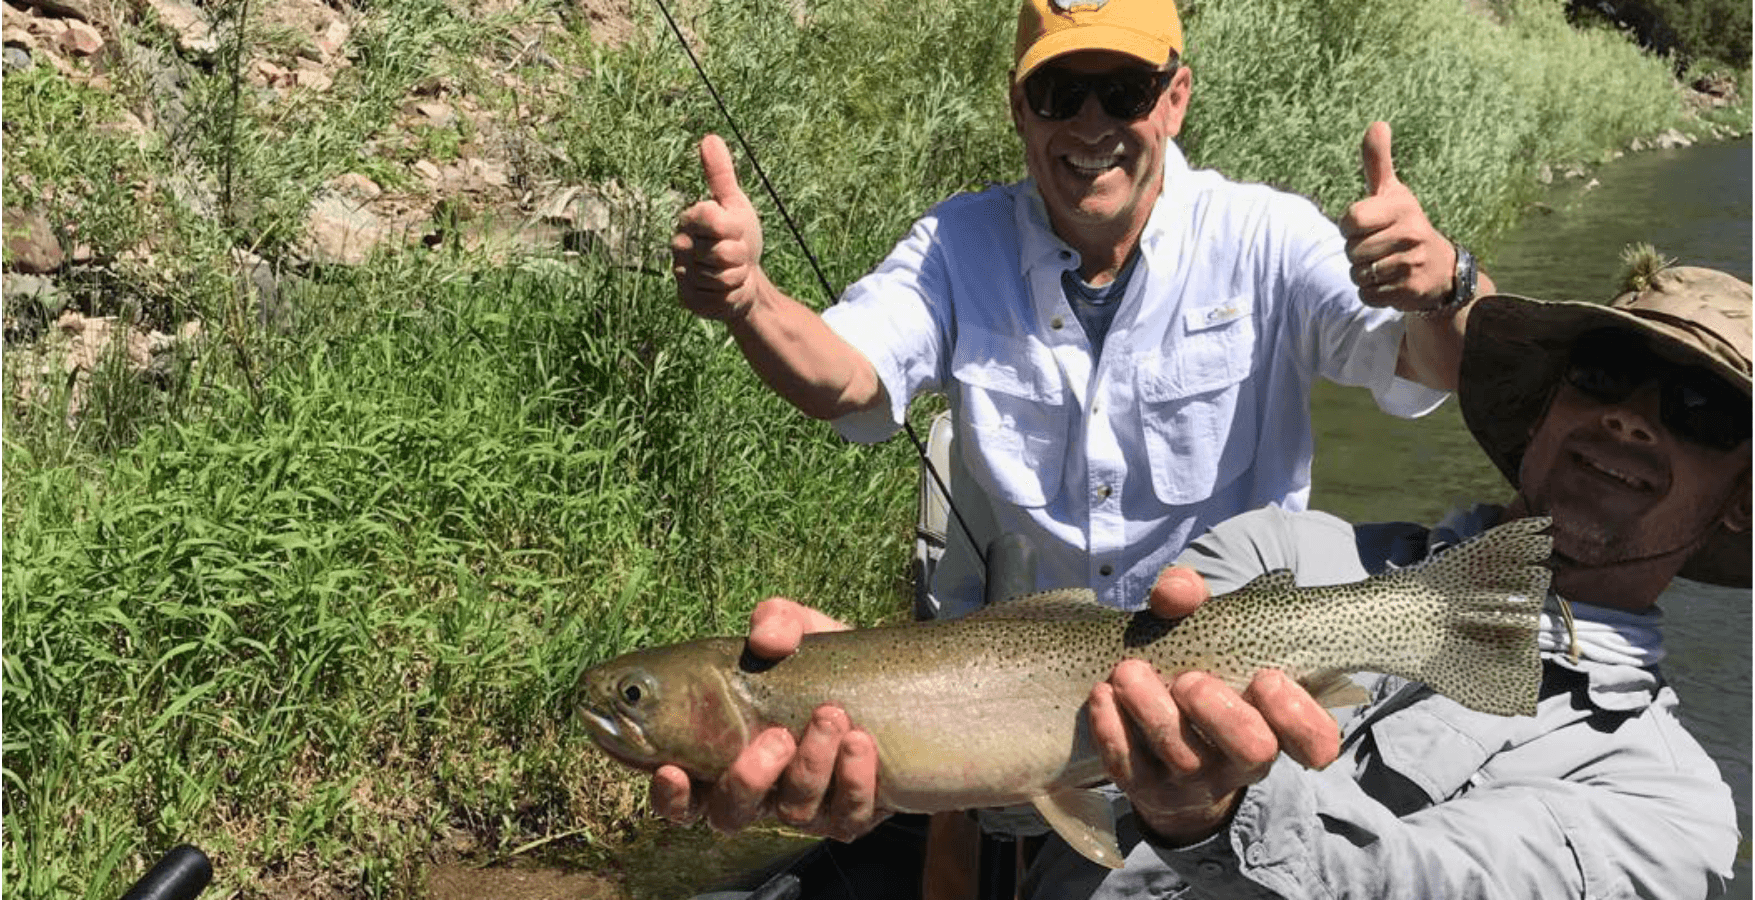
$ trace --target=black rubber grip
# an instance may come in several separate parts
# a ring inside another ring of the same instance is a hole
[[[123,900],[191,900],[201,893],[211,880],[213,872],[209,859],[200,849],[184,843],[171,849],[124,895]]]

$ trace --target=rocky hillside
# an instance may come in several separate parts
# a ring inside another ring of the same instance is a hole
[[[194,354],[208,331],[288,323],[294,314],[290,282],[327,269],[356,267],[387,251],[430,250],[471,254],[487,262],[598,249],[625,266],[650,266],[663,242],[629,224],[668,219],[682,198],[644,196],[615,182],[580,179],[593,161],[569,157],[558,134],[592,127],[568,108],[582,82],[614,75],[596,69],[602,50],[636,38],[636,0],[490,0],[484,3],[354,4],[341,1],[5,0],[3,33],[6,92],[4,337],[8,348],[26,349],[12,362],[9,395],[21,400],[65,381],[75,413],[93,368],[113,354],[133,370],[161,378],[175,347]],[[1699,111],[1741,104],[1734,79],[1702,77],[1688,101]],[[1690,138],[1672,129],[1644,146],[1673,146]],[[1731,128],[1703,124],[1701,132],[1724,138]],[[805,5],[788,6],[794,21],[806,21]],[[1574,165],[1554,172],[1560,178],[1586,171]]]
[[[289,282],[326,269],[360,266],[386,252],[429,249],[466,252],[490,263],[597,248],[633,267],[654,250],[626,227],[662,207],[667,217],[681,199],[641,197],[613,182],[565,181],[556,172],[575,170],[545,138],[580,79],[590,78],[592,48],[615,46],[633,33],[628,0],[535,5],[514,0],[434,5],[420,22],[397,21],[408,10],[312,0],[192,4],[184,0],[9,0],[3,5],[6,112],[4,331],[8,348],[28,348],[29,363],[11,369],[14,400],[65,378],[78,392],[107,353],[119,353],[136,372],[161,373],[174,346],[193,351],[231,294],[260,325],[291,320]]]

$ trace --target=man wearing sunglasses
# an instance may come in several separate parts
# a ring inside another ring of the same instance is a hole
[[[1468,255],[1433,229],[1416,198],[1394,175],[1386,124],[1369,128],[1361,151],[1368,195],[1350,208],[1338,227],[1306,199],[1191,168],[1176,145],[1193,84],[1174,0],[1024,0],[1019,16],[1009,104],[1030,177],[1022,182],[949,199],[928,212],[883,262],[821,316],[776,288],[761,267],[762,231],[721,139],[706,137],[700,151],[711,198],[684,210],[671,244],[680,301],[696,315],[724,321],[753,368],[777,393],[853,440],[877,441],[896,433],[915,394],[942,390],[949,402],[956,437],[948,477],[959,520],[931,582],[938,616],[962,615],[981,604],[980,548],[1003,534],[1022,535],[1036,547],[1039,586],[1089,586],[1110,606],[1138,609],[1161,571],[1194,536],[1232,515],[1270,503],[1301,509],[1308,500],[1313,441],[1307,400],[1316,377],[1370,389],[1381,409],[1404,418],[1426,413],[1454,386],[1464,310],[1477,292],[1493,288]],[[655,807],[675,819],[703,812],[719,828],[738,828],[772,807],[789,824],[855,834],[877,815],[866,803],[826,790],[839,752],[838,784],[859,783],[875,764],[869,739],[837,711],[826,708],[800,740],[777,729],[761,736],[715,790],[692,787],[678,769],[660,769],[652,783]],[[751,647],[769,647],[757,625]]]
[[[1723,892],[1739,842],[1732,799],[1713,762],[1677,721],[1677,696],[1663,679],[1660,595],[1676,576],[1739,589],[1750,586],[1751,285],[1717,271],[1683,267],[1636,273],[1626,291],[1607,305],[1489,296],[1473,306],[1457,392],[1464,419],[1485,452],[1517,489],[1510,503],[1462,509],[1431,529],[1400,523],[1352,526],[1322,514],[1268,508],[1231,519],[1194,543],[1182,560],[1202,573],[1170,569],[1153,597],[1153,611],[1172,616],[1191,612],[1208,590],[1222,593],[1269,569],[1292,568],[1302,584],[1345,583],[1387,566],[1406,566],[1506,520],[1551,516],[1553,594],[1570,602],[1573,628],[1550,597],[1540,633],[1544,675],[1535,716],[1502,717],[1474,712],[1418,684],[1387,676],[1360,677],[1372,699],[1334,723],[1298,685],[1265,671],[1241,694],[1203,673],[1184,674],[1167,686],[1144,663],[1124,663],[1089,698],[1093,734],[1112,776],[1132,800],[1127,866],[1111,874],[1095,868],[1057,841],[1047,844],[1029,878],[1030,896],[1451,897],[1707,897]]]
[[[711,198],[684,210],[671,245],[679,298],[694,313],[724,322],[757,373],[792,404],[856,441],[885,440],[899,429],[912,396],[938,390],[948,398],[956,436],[949,477],[954,505],[974,537],[954,528],[931,591],[941,616],[963,614],[981,603],[979,549],[1002,534],[1023,535],[1037,548],[1041,586],[1089,585],[1110,606],[1139,608],[1157,573],[1192,536],[1230,515],[1271,502],[1301,507],[1307,499],[1313,442],[1307,399],[1316,377],[1369,388],[1383,410],[1407,418],[1432,410],[1454,384],[1464,307],[1492,283],[1428,221],[1417,200],[1393,175],[1387,125],[1370,128],[1362,157],[1370,195],[1350,208],[1339,229],[1307,199],[1190,168],[1176,144],[1193,85],[1173,0],[1025,0],[1020,12],[1009,102],[1030,175],[1026,181],[952,198],[930,210],[882,263],[821,316],[775,287],[761,267],[762,230],[720,139],[708,135],[700,149]]]

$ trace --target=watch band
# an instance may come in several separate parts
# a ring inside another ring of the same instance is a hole
[[[1477,263],[1473,254],[1459,244],[1452,242],[1456,258],[1454,280],[1449,296],[1440,304],[1439,309],[1453,308],[1466,304],[1475,298],[1477,286]]]

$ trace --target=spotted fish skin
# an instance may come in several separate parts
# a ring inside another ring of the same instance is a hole
[[[714,781],[755,733],[776,724],[800,736],[817,706],[835,703],[878,745],[880,807],[920,813],[1034,802],[1064,836],[1101,863],[1118,866],[1112,834],[1078,835],[1069,793],[1105,778],[1082,708],[1092,687],[1126,657],[1148,660],[1166,680],[1185,670],[1209,671],[1241,690],[1261,668],[1285,670],[1323,700],[1354,671],[1383,672],[1421,681],[1470,708],[1501,715],[1534,714],[1541,673],[1535,633],[1550,581],[1548,519],[1512,521],[1414,566],[1346,585],[1298,588],[1290,571],[1271,572],[1173,622],[1144,613],[1126,614],[1100,606],[1089,590],[1056,591],[1022,597],[956,620],[807,635],[796,655],[774,664],[745,658],[742,638],[717,638],[632,653],[585,672],[580,681],[580,714],[600,746],[624,763],[643,768],[677,763],[699,780]]]

